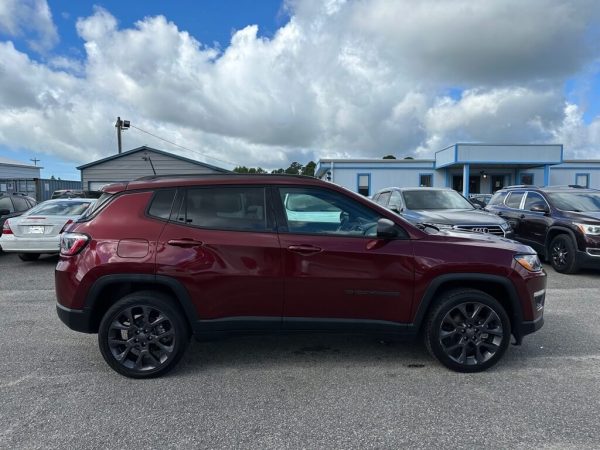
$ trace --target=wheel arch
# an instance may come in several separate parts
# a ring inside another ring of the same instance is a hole
[[[566,234],[570,236],[577,250],[579,246],[577,238],[574,232],[570,229],[566,227],[560,226],[554,226],[550,227],[546,235],[545,249],[547,257],[549,257],[550,251],[550,245],[553,239],[557,236],[561,234]]]
[[[110,307],[125,295],[140,291],[148,290],[160,292],[169,296],[174,299],[174,305],[180,310],[191,330],[197,319],[197,314],[187,290],[180,282],[170,277],[139,274],[104,275],[95,281],[88,293],[84,308],[90,312],[90,332],[97,332],[103,316]]]
[[[477,289],[490,295],[500,302],[505,309],[510,319],[512,332],[519,344],[522,339],[521,328],[520,326],[523,321],[522,307],[515,287],[510,280],[504,277],[496,275],[472,273],[456,273],[454,274],[446,274],[438,276],[431,281],[424,294],[414,316],[414,324],[416,329],[421,333],[423,327],[426,323],[428,315],[437,302],[437,299],[445,292],[459,288],[466,288]]]

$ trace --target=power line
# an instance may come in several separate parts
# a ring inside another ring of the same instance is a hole
[[[210,159],[224,163],[229,164],[235,167],[237,164],[230,161],[225,160],[209,156],[197,150],[190,149],[186,147],[156,135],[152,133],[142,129],[130,123],[130,127],[149,135],[155,138],[163,141],[168,143],[172,145],[188,151],[202,156],[202,157]]]

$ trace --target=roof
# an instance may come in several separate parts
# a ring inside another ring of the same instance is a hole
[[[42,169],[43,167],[27,163],[21,161],[13,160],[8,158],[2,157],[0,157],[0,165],[4,165],[15,166],[34,169]]]
[[[129,155],[143,151],[149,151],[190,163],[224,173],[229,173],[230,171],[222,168],[198,161],[194,160],[171,153],[164,151],[145,146],[142,146],[137,148],[120,153],[98,160],[82,165],[78,166],[77,169],[80,170],[87,168]]]
[[[422,163],[424,162],[431,163],[435,161],[434,159],[413,159],[409,158],[393,159],[387,159],[379,158],[375,159],[363,158],[356,158],[352,159],[348,158],[321,158],[318,163],[328,163],[332,162],[347,163],[380,163],[384,164],[397,163]]]

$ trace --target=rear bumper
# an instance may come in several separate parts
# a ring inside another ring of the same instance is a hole
[[[24,238],[6,235],[0,239],[0,244],[3,250],[7,252],[32,253],[59,253],[59,240],[58,236],[43,238]]]
[[[92,324],[90,311],[86,309],[78,310],[67,308],[57,302],[56,306],[57,314],[63,323],[73,330],[85,333],[95,333]]]

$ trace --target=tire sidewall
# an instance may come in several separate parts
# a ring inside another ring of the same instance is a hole
[[[432,314],[426,331],[427,345],[432,355],[445,366],[455,371],[462,372],[478,372],[486,370],[496,364],[502,357],[510,344],[511,334],[511,329],[510,320],[506,311],[502,305],[492,297],[482,292],[476,291],[451,294],[442,298]],[[455,307],[463,303],[470,303],[475,302],[481,303],[489,307],[497,314],[501,321],[504,334],[501,342],[500,347],[493,357],[481,364],[473,365],[466,365],[458,363],[450,358],[443,349],[439,339],[439,333],[442,321],[446,314]]]
[[[169,303],[170,298],[155,293],[149,292],[147,293],[137,293],[128,295],[119,300],[106,312],[101,321],[98,333],[98,339],[99,347],[103,357],[112,369],[125,376],[132,378],[150,378],[160,376],[172,369],[177,363],[183,354],[189,342],[189,332],[185,320],[180,312]],[[146,371],[139,371],[125,367],[116,360],[113,355],[108,344],[109,327],[112,322],[123,310],[135,306],[148,306],[159,310],[165,314],[169,319],[173,327],[175,334],[175,340],[174,349],[169,361],[155,369]]]
[[[551,241],[549,255],[550,253],[550,263],[554,270],[560,273],[572,273],[577,270],[576,263],[576,248],[571,238],[564,234],[560,234],[562,235],[557,236]],[[567,263],[563,266],[559,266],[555,265],[554,260],[552,256],[553,249],[557,241],[564,241],[566,248],[568,252],[568,259]]]

